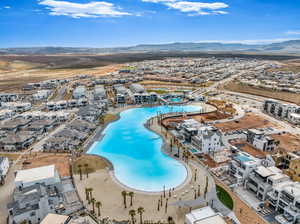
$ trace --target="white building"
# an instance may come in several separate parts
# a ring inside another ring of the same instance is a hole
[[[226,223],[222,215],[218,213],[215,212],[212,208],[208,206],[209,207],[198,208],[200,209],[193,210],[185,216],[185,224],[226,224]]]
[[[247,132],[247,142],[251,144],[254,147],[262,151],[266,151],[269,152],[275,150],[279,144],[279,141],[276,140],[270,136],[265,135],[263,132],[257,129],[249,129]]]
[[[0,110],[0,120],[2,120],[10,118],[14,115],[15,115],[15,112],[12,110],[6,109],[2,109],[4,110]]]
[[[231,175],[236,178],[238,184],[243,184],[243,183],[249,175],[255,168],[261,164],[261,160],[254,157],[247,153],[243,152],[238,152],[237,155],[233,156],[232,160],[230,161],[229,170],[230,175]]]
[[[248,177],[248,178],[245,183],[245,187],[250,191],[255,194],[257,198],[263,201],[266,200],[267,194],[267,193],[271,191],[273,187],[282,182],[285,182],[290,180],[290,178],[286,175],[282,173],[282,171],[274,166],[270,167],[258,166],[252,171]]]
[[[216,128],[211,126],[203,126],[197,129],[198,132],[197,135],[191,137],[191,141],[192,145],[196,147],[202,153],[208,154],[222,150],[224,146],[222,139],[222,135],[220,131]]]
[[[31,186],[38,183],[41,184],[50,185],[54,185],[60,183],[60,178],[58,173],[55,167],[55,165],[50,165],[48,166],[44,166],[36,168],[21,170],[17,172],[15,180],[15,186],[18,187],[26,187]]]
[[[285,182],[280,183],[273,187],[272,191],[268,193],[268,202],[269,202],[271,207],[272,207],[281,214],[276,216],[275,218],[279,223],[284,224],[294,224],[299,223],[300,219],[300,183],[298,182],[287,181]]]
[[[32,96],[34,100],[42,100],[46,99],[50,96],[51,92],[51,90],[38,90],[37,93],[33,94]]]
[[[300,114],[296,113],[290,113],[288,117],[290,122],[294,124],[300,124]]]
[[[101,99],[105,99],[106,97],[106,91],[102,85],[97,85],[96,87],[95,85],[94,92],[94,99],[101,100]]]
[[[2,182],[6,176],[8,172],[9,168],[9,159],[6,157],[0,157],[0,182]]]
[[[4,108],[8,108],[6,109],[12,110],[16,112],[22,112],[30,110],[32,105],[30,104],[32,103],[26,102],[8,102],[3,104]]]
[[[85,86],[78,86],[78,88],[77,86],[73,92],[73,97],[74,99],[78,99],[81,98],[86,97],[86,90]]]

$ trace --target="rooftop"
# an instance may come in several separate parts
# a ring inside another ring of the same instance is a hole
[[[39,180],[55,177],[55,165],[50,165],[48,166],[44,166],[36,168],[22,170],[18,171],[15,180],[15,182],[22,182],[24,183],[29,182],[33,182]]]

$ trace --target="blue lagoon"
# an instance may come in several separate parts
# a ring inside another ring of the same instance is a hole
[[[103,138],[92,145],[87,154],[92,154],[99,155],[107,159],[113,164],[114,170],[114,174],[118,181],[127,186],[134,189],[143,191],[154,192],[162,191],[164,186],[168,189],[176,187],[183,183],[187,176],[187,172],[186,168],[183,164],[163,153],[161,149],[163,142],[161,137],[144,126],[148,119],[157,115],[157,113],[182,112],[194,112],[202,110],[200,106],[185,105],[187,106],[164,106],[137,108],[126,110],[120,113],[120,119],[108,125],[103,132]]]

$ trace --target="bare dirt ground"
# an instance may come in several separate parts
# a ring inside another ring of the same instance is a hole
[[[33,153],[35,154],[27,155],[25,160],[24,160],[22,169],[27,169],[50,165],[54,164],[59,173],[62,177],[70,176],[70,167],[69,163],[70,155],[68,154],[61,154],[41,153]]]
[[[279,126],[274,124],[258,115],[257,115],[253,113],[246,113],[245,116],[238,120],[234,121],[226,122],[222,123],[214,124],[214,126],[220,129],[224,132],[228,132],[236,130],[245,129],[257,128],[272,127],[279,127]]]
[[[266,158],[264,157],[268,154],[260,150],[256,149],[245,141],[246,140],[237,139],[235,140],[230,141],[231,144],[235,146],[238,146],[238,148],[251,155],[257,158]]]
[[[200,122],[207,122],[217,120],[225,119],[229,117],[231,117],[227,114],[222,113],[219,111],[215,111],[217,112],[206,113],[208,114],[196,115],[188,115],[176,118],[168,118],[163,120],[162,122],[165,127],[171,126],[169,125],[172,123],[179,123],[183,121],[183,120],[190,119],[194,119]]]
[[[300,60],[298,59],[291,59],[293,60],[288,60],[280,62],[278,62],[282,67],[277,69],[273,69],[273,71],[289,71],[296,72],[294,73],[300,72]]]
[[[107,73],[115,71],[121,68],[123,65],[119,64],[107,65],[108,66],[90,68],[76,69],[55,69],[39,68],[35,68],[33,64],[28,63],[24,63],[24,67],[21,66],[16,69],[11,67],[16,66],[11,64],[8,68],[7,63],[3,61],[0,61],[0,91],[13,91],[20,90],[22,86],[28,83],[37,82],[49,79],[61,79],[68,78],[76,76],[80,74],[85,74],[92,75],[98,77],[108,74]],[[3,70],[9,68],[7,70]]]
[[[266,97],[275,99],[282,100],[288,102],[294,103],[300,105],[300,99],[299,94],[293,93],[288,92],[276,91],[270,89],[266,89],[255,87],[250,86],[248,85],[242,84],[235,82],[230,82],[224,86],[224,89],[227,90],[235,92],[245,93],[254,95]]]
[[[288,152],[295,152],[299,151],[300,147],[300,141],[299,137],[297,137],[289,133],[285,133],[287,134],[280,134],[282,135],[276,134],[272,135],[273,138],[280,141],[279,147],[287,151]]]

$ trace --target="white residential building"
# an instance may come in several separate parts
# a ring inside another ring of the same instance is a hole
[[[216,213],[211,207],[207,206],[207,207],[200,208],[195,210],[193,210],[189,213],[185,215],[185,224],[226,224],[226,222],[223,217],[220,213]]]
[[[249,176],[250,172],[254,170],[257,166],[261,165],[261,160],[254,157],[247,153],[243,152],[239,152],[234,156],[230,162],[229,169],[230,176],[231,175],[236,178],[237,182],[237,184],[243,184],[246,179]]]
[[[4,108],[6,108],[10,110],[12,110],[16,112],[24,112],[30,110],[32,106],[31,103],[27,102],[8,102],[3,104]]]
[[[9,159],[6,157],[0,157],[0,182],[2,182],[6,176],[8,172],[9,168]]]
[[[272,207],[281,214],[276,216],[275,218],[279,223],[284,224],[296,224],[300,222],[300,183],[298,182],[287,181],[278,184],[272,188],[274,189],[268,193],[268,202],[269,202],[271,207]]]
[[[252,171],[248,177],[248,178],[245,183],[245,187],[250,191],[255,194],[257,198],[263,201],[267,199],[267,193],[271,191],[273,187],[282,182],[285,182],[290,180],[290,178],[286,175],[282,173],[282,171],[274,166],[270,167],[258,166]]]
[[[60,183],[60,178],[58,172],[55,167],[55,165],[48,165],[50,166],[45,166],[36,168],[21,170],[17,172],[15,180],[15,187],[19,188],[20,187],[27,187],[36,184],[54,185]]]
[[[34,100],[42,100],[46,99],[50,96],[51,92],[51,90],[38,90],[37,93],[33,94],[32,96]]]
[[[191,139],[191,144],[197,148],[202,153],[208,154],[219,151],[225,148],[222,139],[222,135],[220,131],[216,128],[211,126],[203,126],[197,129],[197,135],[192,136]]]
[[[247,142],[251,144],[254,147],[262,151],[267,151],[269,152],[275,150],[278,145],[279,145],[279,141],[276,140],[270,136],[265,135],[263,132],[257,129],[249,129],[247,132]]]
[[[79,86],[75,88],[73,92],[73,97],[74,99],[78,99],[81,98],[86,97],[86,90],[85,86]]]

